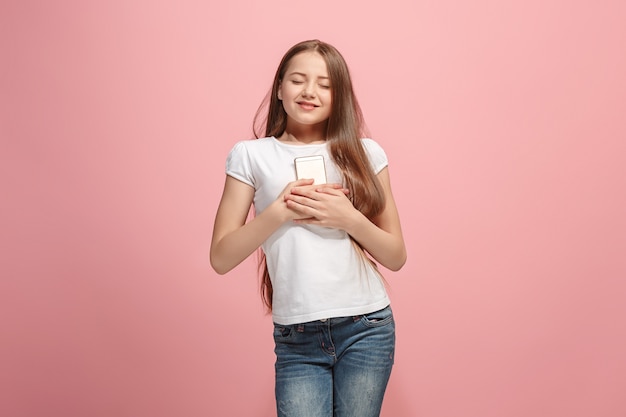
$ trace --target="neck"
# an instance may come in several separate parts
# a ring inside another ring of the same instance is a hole
[[[326,122],[314,125],[293,125],[287,124],[285,131],[278,139],[285,142],[290,142],[306,144],[321,143],[325,142],[326,138],[325,134],[326,130]]]

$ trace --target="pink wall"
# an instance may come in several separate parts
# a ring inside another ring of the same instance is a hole
[[[0,6],[0,154],[1,160],[0,415],[16,417],[53,416],[127,417],[273,416],[273,359],[270,318],[262,313],[252,259],[224,278],[211,272],[207,259],[213,217],[221,191],[225,156],[235,141],[250,137],[251,120],[283,52],[296,41],[316,37],[335,44],[348,59],[372,135],[386,148],[409,251],[409,261],[402,271],[388,275],[399,334],[397,361],[382,415],[388,417],[433,417],[624,416],[626,379],[626,255],[626,119],[626,5],[623,1],[430,1],[364,2],[321,0],[317,2],[81,1],[46,2],[5,0]]]

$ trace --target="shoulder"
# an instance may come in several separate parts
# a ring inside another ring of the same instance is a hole
[[[275,138],[269,137],[262,138],[256,139],[251,139],[241,140],[235,143],[231,151],[236,150],[242,151],[243,150],[249,150],[263,148],[273,144]]]
[[[388,165],[388,159],[386,154],[382,146],[372,139],[368,138],[362,138],[361,142],[367,154],[371,164],[372,168],[377,175],[382,169]]]
[[[257,139],[242,140],[235,143],[228,155],[226,162],[226,174],[245,183],[254,187],[256,183],[256,174],[258,171],[259,162],[266,158],[271,153],[270,149],[274,140],[273,138],[263,138]]]
[[[265,138],[241,140],[235,143],[229,152],[228,159],[239,158],[249,158],[254,155],[262,154],[263,152],[267,152],[273,146],[274,138],[270,137],[265,137]]]
[[[366,150],[366,151],[370,152],[379,153],[381,152],[384,153],[384,150],[380,144],[374,140],[370,138],[363,138],[362,137],[361,142]]]

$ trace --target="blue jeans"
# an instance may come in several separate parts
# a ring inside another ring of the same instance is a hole
[[[395,324],[390,306],[379,311],[359,316],[334,318],[287,326],[274,324],[276,363],[276,402],[279,417],[379,417],[383,398],[394,360],[395,340]]]

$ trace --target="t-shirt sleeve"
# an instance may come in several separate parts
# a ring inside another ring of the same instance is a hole
[[[255,188],[255,183],[251,167],[250,156],[244,142],[238,142],[231,150],[226,161],[226,174]]]
[[[370,163],[374,173],[377,174],[384,168],[388,165],[388,159],[386,154],[384,150],[378,143],[371,139],[365,138],[362,142],[369,157]]]

